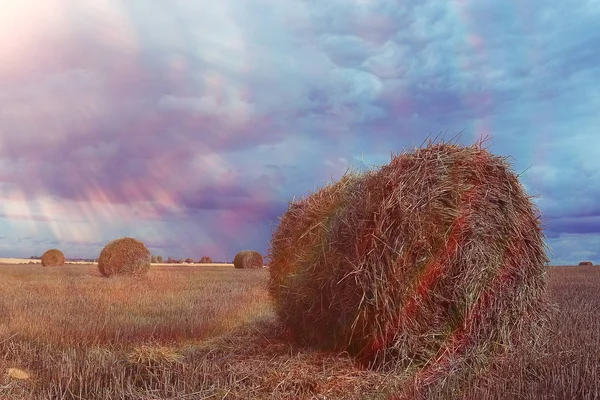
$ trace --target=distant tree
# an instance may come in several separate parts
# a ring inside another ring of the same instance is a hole
[[[194,263],[194,260],[191,258],[186,258],[185,261],[187,263]]]
[[[157,263],[157,256],[155,255],[151,255],[151,263]]]
[[[199,261],[199,263],[213,263],[212,259],[210,258],[212,257],[207,256],[203,256]]]
[[[157,260],[157,263],[163,263],[163,257],[161,255],[157,255],[159,256],[156,256]]]
[[[170,264],[174,263],[176,262],[174,258],[173,260],[173,258],[169,256],[167,260],[167,263]]]
[[[184,263],[184,259],[182,258],[181,258],[176,262],[180,264]]]

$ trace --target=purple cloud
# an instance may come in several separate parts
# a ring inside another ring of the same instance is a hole
[[[547,232],[559,254],[557,260],[568,259],[567,235],[596,235],[595,218],[598,214],[597,155],[598,96],[600,32],[595,28],[600,12],[590,4],[552,4],[538,0],[522,4],[496,1],[351,2],[335,0],[324,3],[227,0],[209,5],[188,1],[147,5],[144,1],[94,3],[68,0],[49,0],[42,5],[26,0],[0,14],[0,192],[5,206],[0,211],[0,227],[15,237],[40,237],[74,247],[81,257],[99,251],[99,245],[119,235],[139,236],[151,244],[153,251],[175,256],[210,251],[215,259],[240,247],[266,250],[271,228],[290,201],[341,175],[349,165],[385,164],[391,153],[420,144],[427,134],[466,132],[461,140],[467,145],[486,133],[494,136],[493,153],[514,156],[516,171],[530,168],[521,178],[548,220]],[[47,243],[24,239],[16,248],[21,252],[41,251]]]

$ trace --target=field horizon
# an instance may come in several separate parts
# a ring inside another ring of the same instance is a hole
[[[0,265],[12,265],[35,264],[42,264],[40,259],[9,258],[0,258]],[[168,263],[164,262],[162,263],[151,263],[151,265],[156,266],[190,265],[217,266],[233,266],[233,263],[221,263],[217,262],[209,263],[200,263],[196,262],[192,263],[187,263],[185,262],[181,264],[177,263]],[[65,264],[74,264],[93,265],[97,265],[97,262],[81,261],[66,261]]]

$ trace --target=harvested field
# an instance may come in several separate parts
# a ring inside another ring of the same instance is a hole
[[[165,399],[249,399],[378,399],[393,398],[408,378],[399,371],[383,373],[362,369],[346,355],[300,347],[288,341],[289,333],[276,322],[266,290],[267,271],[241,275],[233,268],[176,266],[154,267],[143,278],[119,277],[104,280],[94,265],[68,265],[59,269],[46,269],[33,265],[1,265],[0,273],[0,399]],[[600,399],[600,303],[600,267],[551,267],[549,278],[550,296],[559,307],[553,318],[548,344],[537,355],[525,352],[509,359],[496,360],[488,373],[461,387],[466,399]],[[444,392],[428,393],[428,399],[449,399],[462,382],[450,381]],[[7,372],[10,367],[28,373],[29,379],[12,378]]]

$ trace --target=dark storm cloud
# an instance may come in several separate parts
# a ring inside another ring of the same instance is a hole
[[[600,233],[600,213],[595,215],[589,215],[578,217],[571,217],[551,219],[548,221],[547,226],[548,231],[558,233],[566,233],[589,234],[591,233],[596,234]]]

